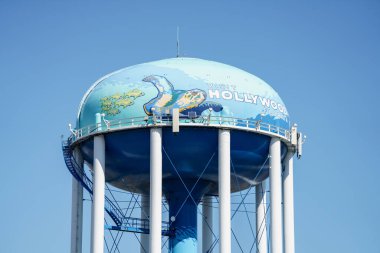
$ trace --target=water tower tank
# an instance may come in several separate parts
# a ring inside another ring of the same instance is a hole
[[[196,239],[196,208],[192,201],[199,202],[204,195],[218,196],[219,177],[218,172],[218,141],[219,131],[224,129],[229,131],[230,139],[231,192],[241,191],[259,183],[269,176],[268,156],[272,137],[277,137],[280,141],[280,159],[284,159],[290,146],[290,132],[289,115],[285,105],[275,90],[261,79],[243,70],[221,63],[193,58],[171,58],[137,65],[125,68],[104,76],[93,84],[81,101],[74,133],[70,140],[72,148],[78,149],[85,162],[93,167],[94,157],[94,136],[100,135],[104,136],[105,153],[105,182],[126,191],[146,194],[150,193],[151,143],[151,128],[160,128],[162,140],[162,193],[169,203],[170,215],[176,214],[175,224],[177,231],[187,232],[170,241],[174,252],[194,252]]]
[[[240,181],[240,190],[251,184],[253,179],[259,182],[268,176],[267,169],[261,171],[260,175],[256,175],[268,153],[270,136],[246,131],[246,128],[256,128],[260,125],[261,129],[285,135],[285,131],[289,129],[289,117],[285,105],[277,93],[267,83],[255,76],[237,68],[216,62],[190,58],[173,58],[128,67],[107,75],[96,82],[85,95],[80,105],[77,121],[77,128],[85,135],[95,127],[96,113],[104,113],[104,119],[110,124],[109,130],[105,136],[106,148],[106,180],[115,186],[129,191],[144,192],[149,191],[149,127],[170,121],[173,109],[178,108],[181,127],[179,133],[173,133],[171,127],[163,128],[163,146],[168,156],[163,156],[163,182],[177,181],[177,176],[171,168],[170,159],[174,162],[178,171],[188,181],[196,180],[213,154],[217,151],[217,129],[225,126],[232,127],[231,138],[231,158]],[[217,159],[213,159],[204,173],[202,179],[204,193],[215,193],[217,178]],[[92,163],[93,140],[89,139],[80,142],[85,161]],[[164,193],[178,188],[176,183],[164,184]],[[232,183],[232,192],[239,189]],[[156,123],[152,122],[154,114]],[[103,128],[107,128],[103,120]]]

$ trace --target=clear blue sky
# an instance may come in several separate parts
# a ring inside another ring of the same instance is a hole
[[[60,134],[68,134],[67,123],[74,122],[79,101],[92,82],[103,75],[120,68],[148,61],[176,56],[176,26],[181,26],[181,55],[220,61],[246,70],[264,79],[276,89],[286,104],[292,118],[308,136],[303,159],[295,163],[296,247],[300,253],[341,252],[349,253],[368,252],[379,252],[380,204],[379,104],[380,64],[380,2],[375,0],[283,1],[192,1],[182,2],[174,1],[20,1],[0,0],[0,96],[1,120],[0,143],[1,171],[0,252],[69,252],[71,177],[64,164],[60,147]]]

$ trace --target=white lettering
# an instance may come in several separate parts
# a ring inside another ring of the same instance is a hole
[[[222,91],[222,95],[221,93],[223,99],[230,100],[231,100],[233,96],[231,92],[229,91]]]
[[[213,92],[213,90],[209,90],[209,96],[210,100],[212,98],[220,98],[220,95],[218,90],[214,90]]]
[[[278,104],[278,109],[282,114],[284,111],[284,109],[282,105],[280,104]]]
[[[239,93],[238,92],[234,92],[236,102],[237,101],[242,102],[245,100],[243,98],[239,98]]]
[[[249,99],[247,94],[245,92],[244,94],[244,102],[248,103],[252,103],[253,101]]]
[[[272,108],[275,110],[277,110],[286,116],[288,116],[288,113],[284,105],[278,103],[270,99],[256,95],[244,93],[239,93],[235,91],[225,90],[209,89],[208,92],[209,98],[212,99],[214,98],[219,99],[221,98],[227,100],[233,100],[241,102],[256,104],[257,106],[257,100],[260,99],[261,105],[268,108]]]
[[[255,96],[251,95],[252,97],[253,103],[256,104],[257,104],[257,100],[258,96],[256,94]]]
[[[275,101],[271,101],[271,107],[276,110],[277,110],[278,106],[278,105]]]
[[[259,97],[263,106],[269,107],[270,105],[270,99],[265,98],[261,97]]]

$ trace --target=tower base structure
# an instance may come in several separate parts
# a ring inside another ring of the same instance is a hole
[[[164,193],[169,205],[169,217],[170,229],[175,232],[169,239],[169,253],[196,253],[198,249],[197,230],[197,223],[198,205],[203,196],[210,193],[210,189],[215,188],[215,182],[202,177],[203,173],[197,178],[188,176],[183,179],[177,180],[167,177],[163,182],[162,127],[151,127],[150,132],[150,195],[144,195],[141,217],[150,219],[150,228],[149,235],[141,235],[141,252],[161,253],[162,197]],[[293,158],[294,150],[288,148],[282,143],[280,137],[271,137],[269,148],[269,163],[263,163],[269,171],[270,193],[270,246],[271,253],[294,253],[294,216],[293,183]],[[231,193],[232,189],[231,182],[231,156],[231,130],[226,128],[218,130],[218,159],[217,166],[213,165],[212,169],[218,168],[219,222],[219,253],[231,253]],[[97,134],[93,140],[93,196],[91,239],[91,253],[104,253],[103,245],[104,233],[104,200],[106,148],[104,134]],[[261,253],[268,253],[266,223],[265,182],[263,181],[256,186],[256,213],[257,251]],[[212,230],[212,210],[207,207],[203,207],[205,214],[211,226],[203,222],[202,227],[202,253],[209,253],[209,249],[215,239]],[[76,184],[73,184],[73,218],[81,212],[81,207],[77,204],[82,194]],[[207,195],[204,199],[204,204],[212,205],[211,197]],[[179,172],[186,173],[186,170],[179,166]],[[73,236],[75,242],[81,239],[77,236]],[[78,253],[80,247],[75,247],[74,253]],[[71,235],[78,234],[76,228]],[[281,158],[286,154],[285,159]],[[282,238],[284,233],[286,238]]]
[[[169,206],[169,216],[170,228],[174,230],[175,235],[169,239],[169,248],[171,253],[196,253],[198,241],[197,240],[197,205],[194,203],[192,198],[188,197],[187,192],[179,192],[181,193],[172,194],[168,200]]]

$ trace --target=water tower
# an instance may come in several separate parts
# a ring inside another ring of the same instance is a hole
[[[220,63],[192,58],[174,58],[141,64],[122,69],[105,76],[94,83],[84,96],[80,104],[75,128],[70,128],[72,134],[63,144],[65,162],[73,177],[73,195],[71,253],[81,253],[83,187],[92,195],[91,244],[91,253],[103,253],[104,223],[105,212],[115,223],[105,228],[123,231],[130,230],[141,233],[141,252],[161,253],[161,236],[169,236],[169,253],[196,253],[199,240],[202,244],[202,253],[213,251],[212,217],[214,212],[207,203],[217,196],[218,203],[217,213],[219,221],[217,233],[220,253],[231,253],[231,193],[243,191],[251,187],[256,187],[256,233],[261,236],[255,252],[265,253],[269,250],[273,253],[294,253],[293,176],[293,157],[296,152],[299,157],[302,151],[302,134],[298,133],[296,125],[290,126],[288,112],[281,98],[267,83],[255,76],[237,68]],[[105,196],[105,185],[111,185],[123,191],[141,194],[141,217],[125,219],[122,212]],[[265,205],[266,193],[265,181],[268,177],[270,184],[270,223],[265,218],[267,210]],[[198,239],[197,219],[198,205],[203,202],[202,239]],[[164,198],[169,208],[169,222],[162,222],[162,202]],[[86,163],[93,174],[89,176],[82,171]],[[267,238],[267,224],[271,238]],[[138,252],[136,248],[129,252]]]

